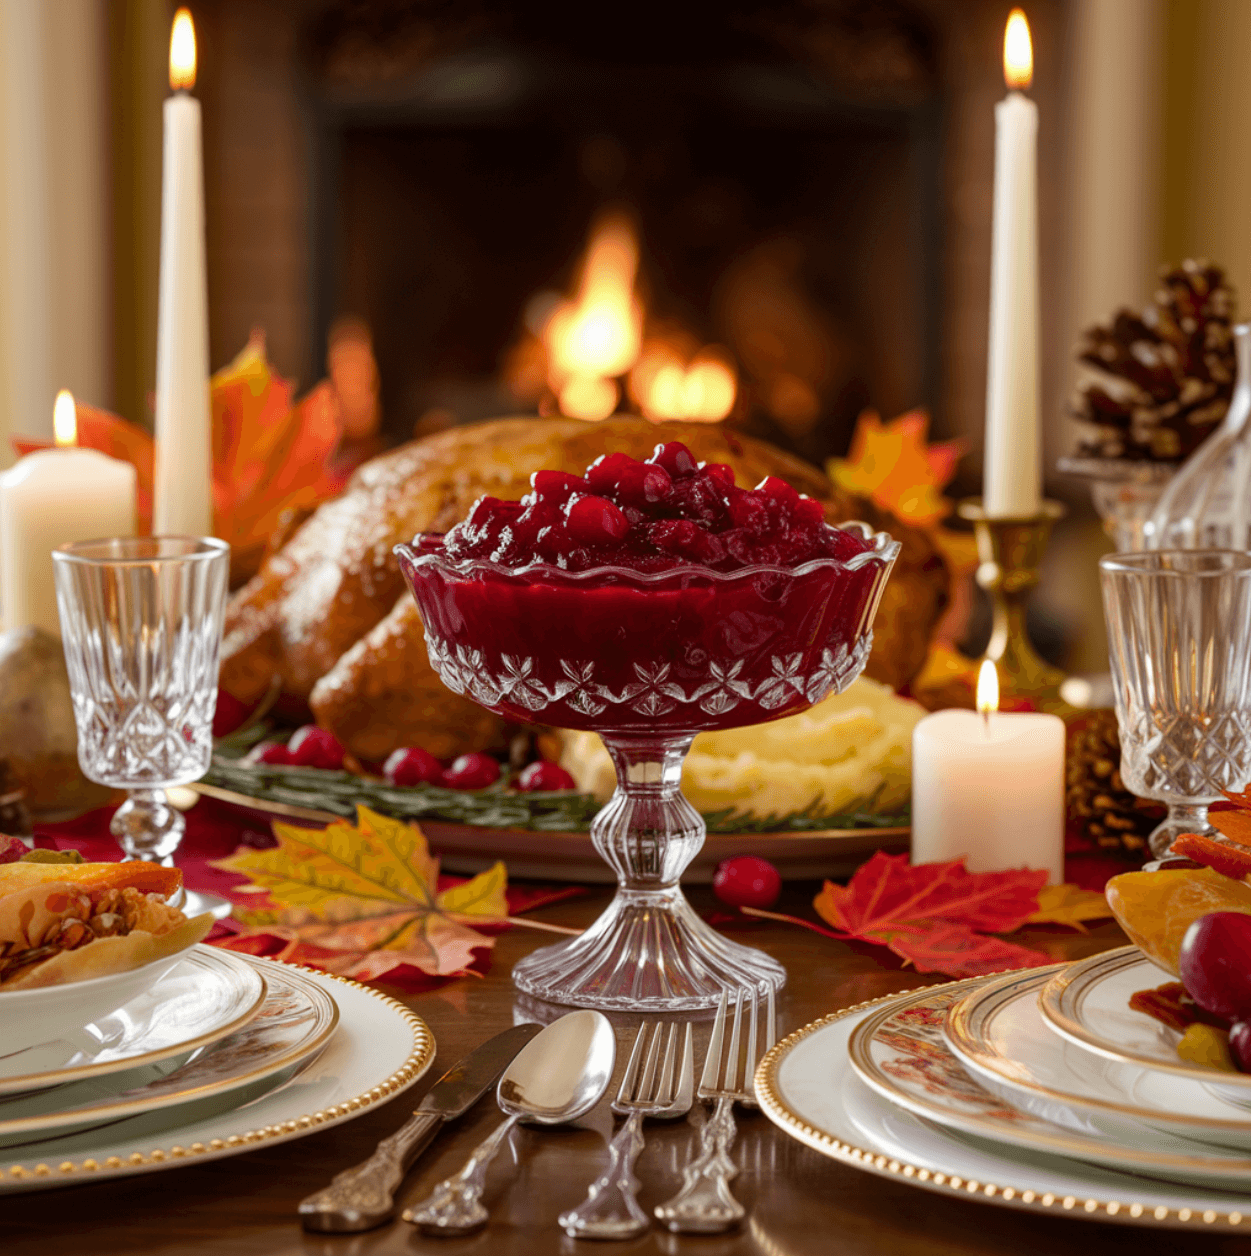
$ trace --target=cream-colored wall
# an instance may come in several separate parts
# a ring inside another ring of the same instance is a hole
[[[84,401],[111,404],[110,294],[105,0],[0,0],[0,466],[13,461],[8,438],[15,433],[50,437],[53,395],[66,386]]]

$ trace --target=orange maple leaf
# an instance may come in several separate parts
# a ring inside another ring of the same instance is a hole
[[[953,478],[959,458],[965,453],[965,442],[956,441],[928,444],[929,414],[919,408],[884,423],[877,412],[867,409],[860,414],[847,459],[830,459],[826,470],[836,484],[848,491],[867,498],[899,518],[923,527],[934,524],[951,512],[952,505],[940,492]]]

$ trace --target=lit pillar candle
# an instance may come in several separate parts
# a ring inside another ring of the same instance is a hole
[[[1041,449],[1039,381],[1039,308],[1036,145],[1038,121],[1037,105],[1021,93],[1032,81],[1032,56],[1028,25],[1022,11],[1015,8],[1009,18],[1004,41],[1004,73],[1010,93],[995,106],[996,130],[984,486],[983,507],[991,518],[1030,518],[1039,514],[1041,494]]]
[[[97,450],[76,447],[76,421],[73,397],[66,391],[59,392],[53,417],[57,448],[30,453],[0,477],[0,609],[6,629],[32,625],[60,635],[51,552],[59,545],[74,541],[135,535],[136,471],[132,464],[114,459]]]
[[[213,529],[211,422],[200,103],[188,93],[195,81],[195,35],[189,12],[181,8],[175,16],[170,43],[170,83],[175,93],[165,101],[156,393],[156,440],[154,486],[154,533],[211,536]]]
[[[926,716],[914,728],[912,759],[912,862],[916,864],[964,858],[970,871],[990,871],[1024,867],[1047,870],[1051,884],[1063,882],[1065,728],[1058,716],[1042,713],[1006,713],[997,711],[998,685],[993,662],[983,662],[978,688],[979,711],[945,710]]]

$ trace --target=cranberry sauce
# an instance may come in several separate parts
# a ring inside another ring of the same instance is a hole
[[[640,462],[622,453],[607,453],[590,466],[583,477],[546,469],[531,476],[533,491],[517,503],[486,496],[476,502],[467,519],[446,534],[446,553],[453,559],[486,559],[514,569],[540,560],[574,572],[607,565],[643,572],[657,572],[692,563],[725,573],[761,563],[792,568],[814,558],[850,558],[868,548],[861,538],[824,524],[824,507],[774,476],[749,491],[736,487],[730,466],[698,463],[683,444],[672,442],[657,446],[650,459]]]
[[[422,615],[431,661],[448,687],[515,721],[606,732],[664,735],[765,722],[799,711],[854,680],[868,656],[872,617],[899,545],[883,535],[871,539],[824,524],[819,505],[772,478],[753,491],[736,489],[727,467],[698,467],[683,446],[669,443],[644,463],[613,453],[593,464],[584,479],[556,472],[535,473],[535,492],[521,505],[482,498],[467,521],[444,536],[425,535],[395,550]]]

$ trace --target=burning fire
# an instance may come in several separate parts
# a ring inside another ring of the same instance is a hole
[[[615,414],[626,390],[644,416],[655,421],[675,419],[717,422],[732,412],[737,394],[737,374],[728,353],[712,345],[689,353],[689,337],[649,330],[637,287],[639,243],[630,217],[620,210],[607,211],[593,225],[574,296],[536,299],[537,312],[527,320],[536,339],[516,351],[507,371],[514,393],[533,401],[546,392],[555,397],[562,415],[593,421]]]

